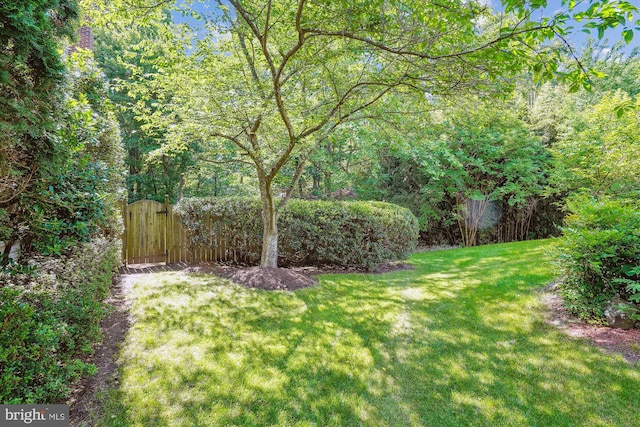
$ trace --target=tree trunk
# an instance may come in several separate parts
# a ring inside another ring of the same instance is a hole
[[[271,183],[264,177],[259,177],[262,210],[263,228],[263,239],[260,266],[277,268],[278,254],[278,239],[277,216],[275,203],[272,192]]]
[[[463,243],[466,247],[475,246],[478,232],[478,224],[484,213],[489,202],[489,198],[485,197],[482,199],[472,199],[459,193],[456,196],[456,204],[458,216],[458,224],[462,237]]]
[[[332,191],[332,183],[331,181],[332,175],[330,171],[325,171],[324,174],[325,196],[327,199],[330,195]]]
[[[321,190],[320,187],[320,183],[321,179],[320,174],[320,169],[316,162],[311,164],[313,164],[312,175],[313,180],[312,189],[312,195],[317,196],[319,195]]]

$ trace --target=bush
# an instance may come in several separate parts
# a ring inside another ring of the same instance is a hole
[[[604,200],[600,201],[581,195],[568,201],[567,206],[571,214],[566,218],[562,236],[554,247],[561,269],[565,276],[561,289],[567,308],[581,318],[597,323],[604,323],[604,308],[615,296],[619,296],[623,301],[640,302],[640,212],[637,205],[619,200]],[[629,316],[640,321],[640,314],[637,310]]]
[[[77,51],[66,57],[66,63],[70,70],[65,76],[66,83],[60,88],[64,93],[64,102],[56,107],[55,132],[48,133],[46,148],[38,149],[32,148],[25,159],[34,155],[33,163],[26,172],[21,160],[17,166],[3,165],[4,154],[0,155],[0,175],[12,176],[11,182],[22,176],[24,187],[21,196],[13,199],[0,209],[0,240],[8,242],[20,242],[23,252],[35,252],[45,255],[59,255],[79,242],[87,242],[96,236],[116,237],[121,231],[120,215],[114,207],[123,196],[124,172],[124,151],[113,107],[107,100],[107,84],[99,69],[95,66],[89,51]],[[6,188],[0,188],[0,193],[14,191],[21,186],[15,183]],[[6,263],[0,260],[0,269]]]
[[[280,211],[278,223],[279,235],[279,264],[284,266],[305,265],[325,265],[363,268],[371,270],[381,263],[406,257],[416,246],[418,234],[418,222],[408,209],[382,202],[351,202],[292,200]],[[257,263],[260,257],[262,238],[262,226],[260,200],[252,198],[223,197],[210,200],[188,199],[181,201],[176,209],[188,231],[191,245],[214,245],[214,240],[224,236],[228,250],[242,255],[240,260],[250,263]]]
[[[0,274],[0,281],[4,284],[0,291],[0,371],[0,403],[51,403],[63,401],[69,392],[74,381],[82,375],[95,372],[95,367],[82,361],[81,357],[91,352],[91,346],[100,336],[99,324],[107,307],[103,302],[110,288],[114,273],[120,261],[119,244],[103,238],[79,246],[65,255],[58,257],[38,257],[27,260],[30,266],[36,266],[35,271],[25,274]]]
[[[371,270],[381,263],[406,257],[416,246],[419,228],[417,220],[408,209],[382,202],[339,202],[292,200],[282,212],[280,218],[280,252],[283,264],[300,265],[328,265],[357,267]]]
[[[261,253],[262,235],[261,208],[259,199],[247,197],[221,197],[209,200],[196,198],[190,199],[182,199],[174,208],[188,232],[190,251],[198,247],[215,247],[222,241],[227,252],[236,254],[236,262],[255,263],[259,261]]]

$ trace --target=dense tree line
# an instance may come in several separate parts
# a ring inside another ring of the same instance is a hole
[[[630,190],[638,187],[633,174],[635,138],[633,131],[635,98],[621,89],[633,90],[639,59],[635,54],[622,56],[620,45],[603,56],[593,59],[592,65],[607,75],[594,82],[593,90],[570,94],[568,87],[556,82],[535,86],[523,79],[521,83],[500,94],[500,101],[486,96],[461,97],[452,102],[440,99],[411,104],[400,98],[393,98],[381,105],[375,115],[385,120],[362,119],[351,123],[327,137],[305,164],[294,190],[295,197],[320,199],[353,198],[390,201],[410,208],[420,220],[424,243],[433,244],[485,243],[547,237],[559,234],[563,216],[563,199],[581,188],[595,187],[594,179],[609,179],[597,186],[612,186],[619,195],[625,186]],[[221,152],[216,168],[227,180],[220,179],[213,188],[205,180],[189,179],[182,193],[189,195],[225,195],[255,193],[257,187],[240,159],[224,158]],[[603,132],[604,137],[627,144],[616,149],[626,160],[594,145],[594,138]],[[276,180],[279,191],[285,191],[295,173],[298,159],[294,159]],[[187,170],[186,174],[201,174],[213,165],[194,158],[196,167]],[[586,61],[603,49],[594,43],[585,49],[582,59]],[[466,210],[470,205],[483,212],[471,220]],[[472,234],[478,227],[474,242],[465,241],[464,232]],[[627,135],[630,139],[619,139],[619,135]],[[608,124],[606,130],[597,124]],[[175,189],[171,197],[178,198]],[[401,109],[403,114],[393,114]]]

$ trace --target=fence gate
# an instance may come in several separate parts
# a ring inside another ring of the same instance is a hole
[[[169,204],[168,196],[165,196],[165,204],[150,200],[141,200],[128,205],[126,201],[122,202],[121,209],[125,229],[122,238],[122,261],[125,265],[136,264],[161,263],[171,264],[176,263],[192,263],[237,260],[238,255],[229,243],[233,240],[223,235],[207,235],[209,244],[189,243],[188,235],[172,205]],[[210,216],[205,215],[200,219],[210,234],[212,220]]]
[[[123,239],[123,263],[128,264],[137,264],[169,262],[167,239],[169,206],[167,200],[164,204],[151,200],[141,200],[128,205],[124,201],[122,210],[125,229]]]

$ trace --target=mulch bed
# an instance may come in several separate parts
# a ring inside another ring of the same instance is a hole
[[[230,266],[207,264],[201,264],[185,268],[183,271],[189,272],[211,274],[224,278],[249,288],[268,290],[281,290],[292,291],[317,285],[317,276],[321,274],[340,274],[359,273],[380,274],[395,271],[414,269],[413,265],[400,262],[391,262],[380,266],[370,272],[352,268],[328,267],[302,267],[280,268],[256,267],[257,266],[245,267]]]
[[[318,281],[312,276],[303,271],[282,268],[252,267],[240,268],[220,266],[210,267],[204,267],[195,267],[193,271],[216,275],[250,288],[269,290],[285,290],[292,291],[298,289],[315,286]]]
[[[545,319],[546,323],[555,326],[563,332],[570,336],[585,339],[608,352],[621,354],[627,360],[634,363],[640,363],[640,329],[626,330],[588,324],[572,315],[564,306],[561,296],[556,291],[552,285],[542,293],[541,298],[547,309]]]

